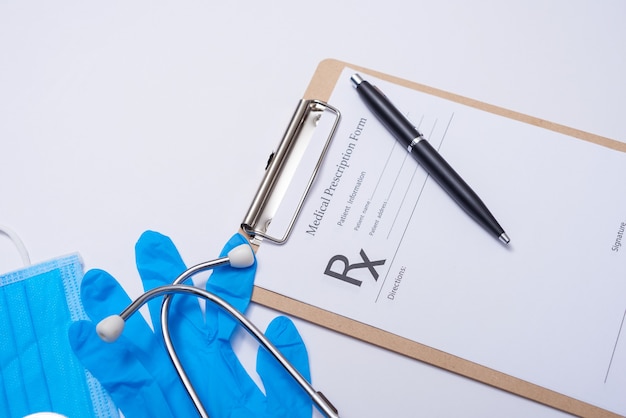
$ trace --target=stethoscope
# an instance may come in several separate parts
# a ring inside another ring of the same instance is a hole
[[[330,418],[339,418],[338,411],[325,397],[322,393],[315,390],[311,385],[264,335],[253,323],[226,301],[214,294],[200,288],[183,284],[184,281],[198,273],[224,265],[229,265],[235,268],[243,268],[251,266],[254,262],[254,256],[250,245],[243,244],[234,248],[224,257],[202,263],[189,268],[179,275],[171,285],[165,285],[150,290],[141,295],[118,315],[112,315],[99,322],[96,328],[98,334],[104,341],[113,342],[120,336],[124,328],[126,320],[148,301],[158,296],[165,295],[161,308],[161,330],[168,354],[184,386],[201,417],[205,418],[209,417],[186,373],[184,368],[178,357],[170,336],[168,320],[172,294],[190,294],[204,299],[213,302],[237,320],[282,366],[308,395],[320,411]]]

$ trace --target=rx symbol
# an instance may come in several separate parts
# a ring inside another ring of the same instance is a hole
[[[374,261],[370,261],[362,248],[359,253],[363,261],[362,263],[349,264],[349,261],[347,257],[343,255],[334,255],[329,261],[326,267],[324,274],[360,287],[363,281],[352,278],[348,274],[351,270],[367,268],[375,281],[377,281],[379,275],[375,268],[377,266],[384,265],[386,259]],[[333,270],[334,265],[338,262],[343,265],[343,271],[339,273]]]

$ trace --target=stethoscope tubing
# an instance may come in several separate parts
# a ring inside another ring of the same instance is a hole
[[[169,310],[173,294],[191,294],[205,299],[217,305],[238,321],[279,363],[293,378],[312,400],[320,411],[330,418],[339,418],[338,413],[322,394],[316,391],[311,385],[254,324],[235,308],[219,296],[200,288],[182,284],[187,279],[197,273],[228,263],[228,256],[196,265],[186,270],[171,284],[154,288],[141,295],[119,314],[123,320],[127,319],[148,301],[159,296],[166,295],[161,308],[161,330],[168,354],[179,376],[198,412],[202,418],[210,418],[186,373],[183,365],[178,357],[169,332]]]
[[[208,417],[208,414],[188,376],[178,356],[170,335],[169,324],[169,310],[171,303],[172,295],[166,295],[163,301],[160,314],[161,318],[161,330],[168,354],[179,376],[198,412],[202,418]],[[196,274],[229,263],[228,257],[224,257],[218,259],[199,264],[191,267],[183,272],[174,280],[173,285],[181,285],[186,280]]]

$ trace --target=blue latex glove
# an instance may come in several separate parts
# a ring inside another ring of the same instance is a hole
[[[232,349],[230,341],[237,322],[212,303],[207,303],[205,316],[201,311],[196,298],[177,294],[173,298],[170,310],[170,333],[178,355],[211,418],[230,417],[310,417],[312,408],[310,399],[268,352],[260,347],[257,358],[257,370],[265,388],[265,394],[260,390],[242,366]],[[149,302],[150,316],[157,332],[153,332],[140,315],[136,314],[128,320],[124,331],[116,343],[105,343],[95,334],[95,323],[88,321],[75,322],[70,328],[69,335],[72,348],[79,359],[101,383],[127,418],[139,417],[196,416],[196,411],[173,367],[165,349],[160,331],[160,308],[162,297]],[[172,241],[163,235],[149,231],[143,234],[136,245],[136,262],[145,290],[170,283],[186,268]],[[107,316],[120,313],[131,301],[116,280],[103,270],[91,270],[85,274],[81,287],[81,297],[88,315],[96,323]],[[226,300],[241,312],[245,312],[250,300],[257,263],[247,269],[237,269],[227,266],[217,267],[207,283],[207,289]],[[278,317],[268,325],[266,335],[306,379],[311,380],[306,349],[293,323],[285,317]],[[247,242],[241,235],[234,235],[224,248],[220,256],[226,255],[233,247]]]

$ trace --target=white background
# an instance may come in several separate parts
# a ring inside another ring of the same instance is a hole
[[[64,2],[0,1],[0,222],[20,234],[35,262],[78,250],[89,268],[102,267],[121,279],[132,296],[139,295],[140,285],[134,266],[133,244],[143,230],[152,229],[171,235],[189,265],[213,257],[236,230],[260,181],[266,159],[275,146],[319,62],[326,58],[335,58],[611,138],[626,141],[623,114],[626,97],[626,5],[619,1],[399,1],[277,2]],[[314,385],[331,399],[345,417],[395,416],[558,417],[558,412],[296,320],[310,352]],[[8,241],[0,238],[0,273],[20,266],[19,257]],[[255,306],[250,315],[263,327],[275,313]]]

